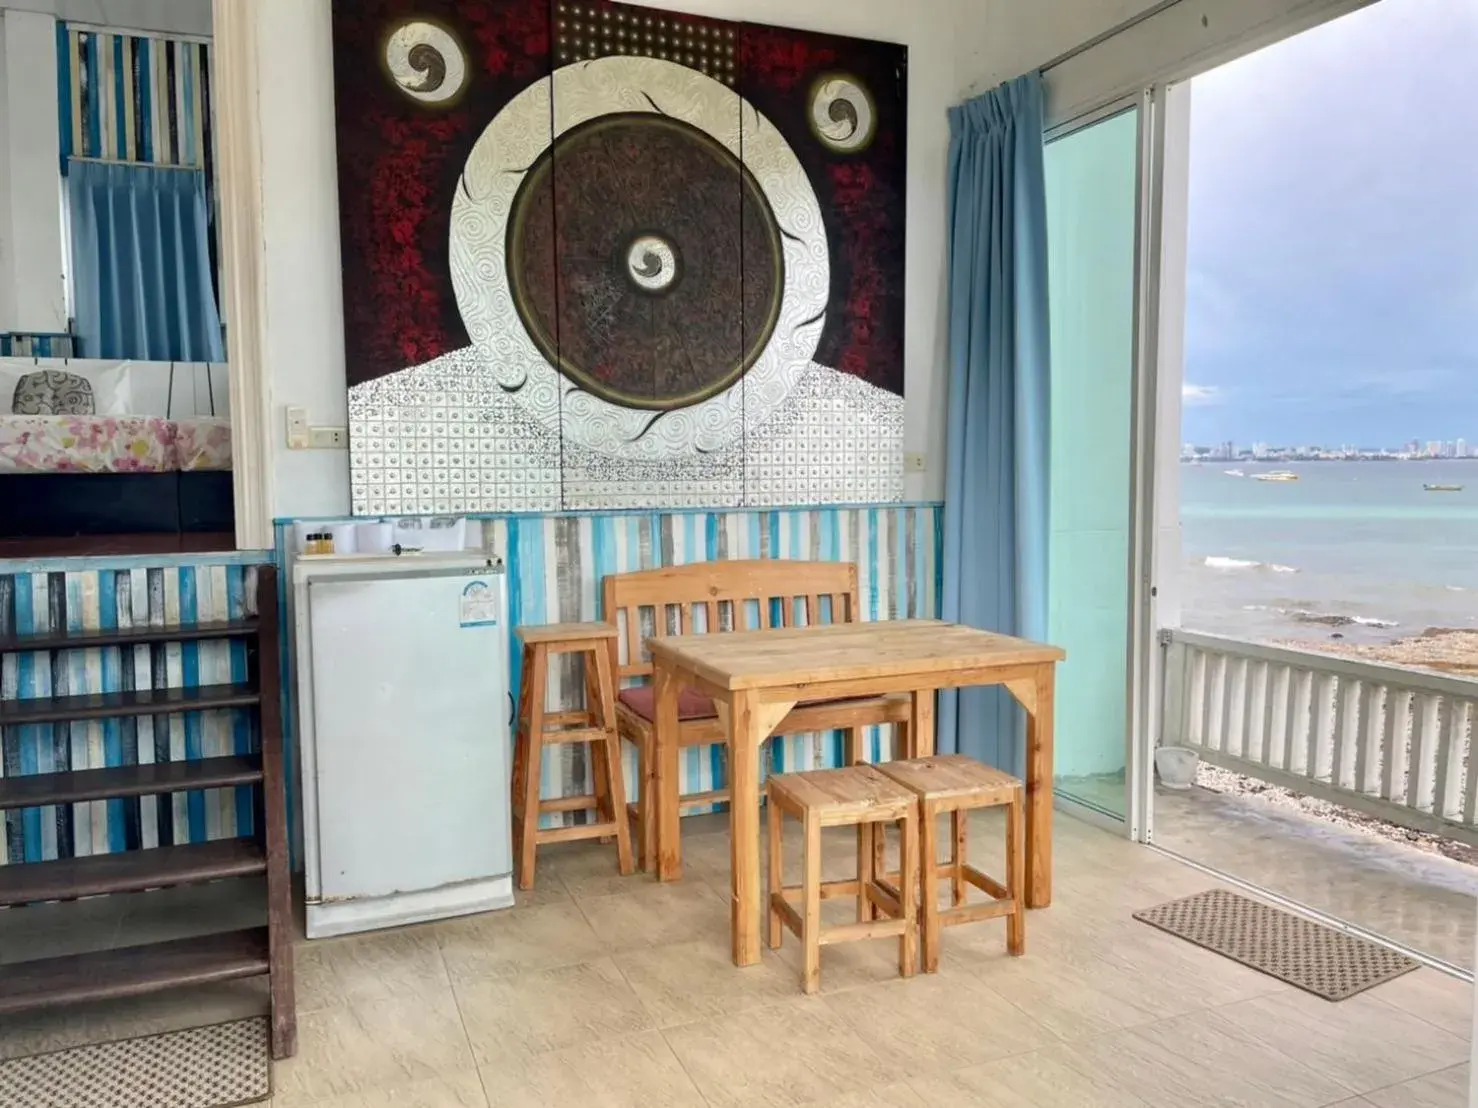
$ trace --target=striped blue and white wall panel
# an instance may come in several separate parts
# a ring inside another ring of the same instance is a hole
[[[749,511],[701,511],[549,514],[479,517],[486,551],[505,560],[509,590],[510,688],[518,689],[522,663],[513,629],[519,625],[595,619],[599,614],[600,582],[607,574],[722,559],[783,558],[856,562],[858,567],[861,619],[935,617],[939,609],[942,506],[934,504]],[[543,778],[545,797],[579,795],[591,792],[586,748],[575,743],[546,748]],[[773,768],[786,770],[837,764],[841,755],[840,733],[793,736],[771,744]],[[683,752],[682,787],[686,793],[720,787],[725,777],[721,750],[694,748]],[[576,707],[583,699],[577,660],[567,657],[551,668],[551,708]],[[865,739],[874,758],[891,751],[891,727],[869,727]],[[288,565],[294,522],[277,521],[279,564]],[[635,787],[635,753],[626,750],[627,789]],[[291,728],[296,720],[291,709],[285,713]]]
[[[484,522],[486,548],[504,552],[509,575],[510,625],[598,619],[600,579],[612,573],[724,559],[777,558],[856,562],[859,572],[860,618],[868,620],[936,616],[938,611],[941,510],[933,505],[750,511],[508,517]],[[832,733],[790,736],[771,744],[770,768],[777,772],[840,764],[841,734]],[[545,796],[579,795],[591,792],[587,751],[581,743],[546,747],[543,779]],[[725,766],[720,747],[684,750],[681,788],[686,793],[723,787]],[[550,672],[550,707],[573,707],[582,702],[583,690],[576,658],[566,658]],[[891,753],[892,728],[868,727],[865,740],[872,759]],[[522,666],[516,641],[511,639],[511,688],[518,689]],[[626,760],[628,791],[635,788],[635,753],[628,746]]]
[[[82,630],[141,624],[160,625],[238,618],[255,610],[255,566],[238,563],[139,568],[97,568],[8,572],[0,566],[0,633],[57,629]],[[12,811],[0,818],[0,864],[64,858],[250,834],[254,818],[250,787]],[[182,715],[0,728],[0,776],[72,770],[254,752],[259,744],[254,712],[249,710],[193,712]],[[246,680],[246,645],[241,642],[200,642],[5,655],[0,666],[0,699],[115,691],[147,687],[168,688]]]
[[[77,27],[57,22],[59,99],[58,108],[64,174],[68,156],[158,165],[208,168],[210,161],[211,101],[210,46],[202,41],[116,33]]]
[[[70,358],[74,356],[74,339],[70,334],[50,333],[0,332],[0,357]]]

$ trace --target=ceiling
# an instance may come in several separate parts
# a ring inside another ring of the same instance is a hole
[[[7,9],[46,13],[69,21],[127,30],[136,30],[200,36],[209,36],[211,32],[211,0],[0,0],[0,10]]]

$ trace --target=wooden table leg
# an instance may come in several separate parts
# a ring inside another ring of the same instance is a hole
[[[1053,745],[1054,741],[1054,691],[1055,665],[1048,664],[1038,667],[1034,685],[1033,704],[1028,707],[1027,738],[1026,903],[1030,909],[1050,907],[1052,896]]]
[[[935,714],[936,692],[931,689],[916,691],[913,696],[909,727],[910,756],[917,758],[929,757],[935,753]]]
[[[760,750],[767,733],[759,716],[759,706],[753,694],[735,693],[729,715],[731,874],[731,916],[732,960],[736,966],[755,965],[761,960],[758,927],[760,906],[759,859],[759,786],[758,777]]]
[[[760,914],[759,769],[766,739],[794,706],[794,701],[762,703],[754,692],[735,691],[726,707],[716,696],[716,710],[727,727],[730,774],[731,893],[732,957],[738,967],[760,963]]]
[[[644,819],[656,818],[656,876],[661,881],[676,881],[682,877],[680,830],[678,679],[658,661],[653,668],[654,708],[653,733],[656,813],[645,813]]]

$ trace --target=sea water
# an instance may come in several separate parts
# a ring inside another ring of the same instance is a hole
[[[1406,462],[1204,463],[1180,465],[1182,538],[1181,623],[1186,628],[1260,640],[1341,638],[1354,642],[1379,642],[1419,634],[1432,627],[1478,629],[1478,460]],[[1297,482],[1255,481],[1254,475],[1282,469],[1298,473]],[[1462,492],[1424,492],[1424,484],[1464,485]]]

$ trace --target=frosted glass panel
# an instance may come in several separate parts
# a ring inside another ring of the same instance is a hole
[[[1053,141],[1046,149],[1052,394],[1049,586],[1049,637],[1068,652],[1058,676],[1055,760],[1057,790],[1123,818],[1130,598],[1129,580],[1138,112],[1133,109]]]

